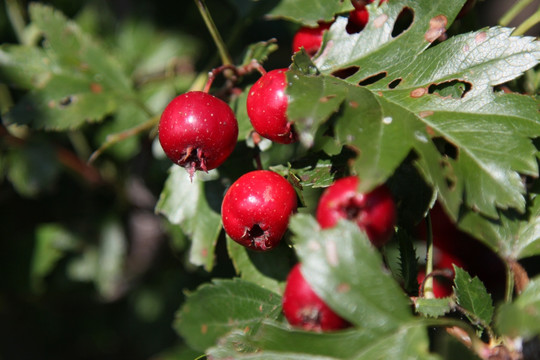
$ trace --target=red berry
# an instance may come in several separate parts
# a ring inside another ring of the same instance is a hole
[[[215,168],[222,164],[234,149],[238,135],[238,125],[234,114],[230,107],[223,101],[207,93],[198,91],[192,91],[175,97],[167,106],[162,113],[159,125],[159,140],[166,155],[176,164],[185,168],[192,175],[197,170],[207,171]]]
[[[357,33],[364,29],[369,20],[369,12],[365,6],[360,6],[354,9],[349,14],[348,22],[346,26],[346,31],[350,34]]]
[[[297,202],[295,190],[290,183],[277,173],[266,170],[257,170],[245,174],[232,184],[226,193],[222,203],[222,218],[225,231],[233,240],[251,249],[263,251],[275,247],[280,241],[287,229],[290,215],[296,210]]]
[[[277,69],[268,72],[255,82],[249,91],[247,99],[247,112],[254,129],[262,136],[275,142],[282,144],[289,144],[296,141],[296,135],[293,125],[289,120],[287,116],[287,108],[289,104],[289,100],[285,91],[287,84],[286,69]]]
[[[250,89],[247,99],[247,112],[253,127],[258,134],[277,143],[288,144],[296,141],[296,135],[292,123],[289,121],[286,113],[288,105],[288,98],[285,92],[287,82],[286,75],[286,69],[277,69],[269,72],[262,76]]]
[[[357,189],[360,179],[355,176],[349,176],[338,180],[324,191],[319,201],[316,216],[317,220],[322,228],[328,228],[333,226],[341,219],[348,219],[356,222],[359,227],[365,231],[370,240],[375,246],[380,247],[387,243],[390,239],[393,233],[396,220],[396,211],[394,202],[391,194],[389,190],[386,186],[382,185],[368,193],[359,193]]]
[[[331,23],[323,23],[318,26],[314,28],[310,27],[301,27],[294,35],[292,43],[292,47],[293,53],[298,51],[302,48],[304,48],[308,55],[312,56],[315,55],[321,46],[323,38],[324,31],[328,29],[331,25]]]
[[[317,331],[325,331],[342,329],[349,326],[349,323],[338,315],[314,292],[309,284],[304,278],[300,270],[300,264],[296,264],[292,269],[288,276],[282,300],[282,305],[284,316],[292,326],[300,327],[306,330]]]

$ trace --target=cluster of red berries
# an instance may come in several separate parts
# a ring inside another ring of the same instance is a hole
[[[235,148],[238,136],[238,124],[233,111],[225,102],[205,92],[191,91],[173,99],[164,110],[159,123],[159,140],[166,155],[176,164],[185,168],[191,176],[198,170],[207,171],[218,167],[229,157]],[[224,230],[233,240],[250,249],[258,251],[270,250],[278,245],[287,230],[290,216],[296,211],[297,205],[296,191],[286,179],[277,173],[266,170],[256,170],[243,175],[230,186],[223,199],[221,211]],[[378,248],[386,244],[392,236],[396,219],[396,209],[390,191],[383,185],[367,193],[359,193],[359,177],[350,176],[338,180],[324,191],[319,201],[316,217],[322,229],[333,227],[341,219],[353,221],[364,231],[373,245]],[[286,115],[288,106],[286,69],[276,69],[263,74],[249,91],[247,98],[247,113],[254,130],[260,135],[280,144],[289,144],[297,140],[297,133]],[[283,313],[291,325],[315,331],[340,329],[350,325],[322,301],[305,280],[297,263],[288,276],[283,298]],[[332,23],[322,23],[316,28],[300,28],[293,40],[293,52],[303,48],[309,55],[314,55],[321,46],[323,33]],[[370,17],[365,5],[375,0],[352,0],[355,9],[349,13],[347,32],[354,33],[362,31]]]

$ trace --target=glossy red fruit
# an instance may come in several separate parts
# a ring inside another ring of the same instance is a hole
[[[275,172],[264,170],[256,170],[243,175],[231,185],[224,197],[221,210],[223,225],[226,232],[233,240],[251,249],[261,251],[268,250],[276,246],[280,241],[287,229],[290,215],[296,210],[297,202],[295,190],[287,180]]]
[[[323,37],[324,31],[328,29],[331,25],[331,23],[323,23],[316,27],[301,27],[295,34],[293,38],[292,45],[293,54],[298,51],[303,47],[308,55],[312,56],[316,54],[322,44]]]
[[[323,229],[334,226],[341,219],[348,219],[356,222],[359,227],[365,231],[373,245],[380,247],[387,243],[393,235],[396,218],[396,208],[391,194],[389,190],[386,186],[382,185],[367,193],[358,193],[359,178],[355,176],[350,176],[336,181],[324,191],[319,201],[316,216],[318,222]]]
[[[346,31],[350,34],[357,33],[364,29],[369,20],[369,12],[365,6],[359,6],[353,10],[349,13],[348,22],[346,26]]]
[[[238,135],[238,123],[232,110],[225,102],[207,93],[199,91],[192,91],[176,97],[169,103],[162,113],[159,124],[159,140],[166,155],[176,164],[185,168],[192,177],[196,170],[208,171],[217,167],[222,164],[235,148]]]
[[[284,315],[288,322],[293,326],[300,327],[306,330],[315,331],[326,331],[342,329],[349,326],[349,323],[334,312],[312,289],[303,276],[300,269],[300,264],[296,264],[292,269],[287,277],[286,286],[283,294],[282,305]]]
[[[288,105],[288,99],[285,90],[287,84],[286,73],[286,69],[277,69],[269,72],[262,76],[250,89],[247,99],[247,112],[253,127],[258,134],[277,143],[288,144],[296,141],[296,135],[292,123],[289,121],[286,113]]]

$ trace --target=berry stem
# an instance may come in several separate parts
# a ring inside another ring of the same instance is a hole
[[[157,115],[151,118],[147,121],[134,127],[118,133],[108,135],[106,138],[104,143],[96,150],[92,154],[88,160],[88,164],[93,163],[105,150],[114,145],[130,137],[153,128],[158,124],[160,117]]]
[[[426,267],[425,274],[426,272],[426,277],[424,281],[423,288],[426,298],[434,298],[433,285],[433,277],[427,275],[433,273],[433,243],[432,224],[431,219],[429,211],[426,217],[427,236],[426,245],[427,246],[426,251]]]
[[[513,35],[523,35],[530,29],[537,24],[540,23],[540,7],[539,7],[536,12],[524,21],[517,27],[513,33]]]
[[[204,0],[194,0],[209,31],[218,49],[221,59],[223,65],[229,65],[233,64],[232,58],[229,53],[221,36],[212,18],[206,5]]]
[[[499,23],[502,26],[508,26],[510,22],[530,4],[533,0],[521,0],[517,2],[500,18]]]
[[[7,14],[11,24],[14,32],[17,39],[21,44],[30,45],[26,38],[25,34],[26,22],[24,16],[24,11],[22,6],[19,0],[6,0],[5,2]]]

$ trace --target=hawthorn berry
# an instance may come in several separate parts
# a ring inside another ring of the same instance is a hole
[[[382,185],[367,193],[362,193],[358,192],[359,177],[354,176],[350,176],[337,180],[323,192],[320,198],[316,212],[316,217],[319,224],[323,229],[334,226],[341,219],[348,219],[356,222],[359,227],[365,231],[372,244],[377,247],[381,247],[389,241],[393,233],[396,220],[396,208],[391,193],[387,187]]]
[[[208,171],[217,167],[222,164],[235,148],[238,135],[238,124],[233,111],[225,102],[207,93],[199,91],[191,91],[176,97],[169,103],[162,113],[158,127],[160,144],[168,158],[176,164],[185,168],[192,177],[196,170]]]
[[[369,12],[365,6],[359,6],[351,11],[350,11],[346,28],[347,33],[351,34],[360,32],[365,27],[369,20]]]
[[[290,272],[287,278],[282,300],[282,305],[283,313],[288,322],[293,326],[300,327],[305,330],[316,331],[323,331],[338,330],[349,326],[349,323],[334,312],[313,290],[301,273],[300,264],[296,264]]]
[[[247,112],[254,130],[262,136],[278,143],[287,144],[294,142],[297,138],[293,125],[288,119],[286,112],[288,107],[288,97],[285,92],[287,82],[286,75],[286,69],[275,69],[267,73],[257,80],[250,90],[247,99]]]
[[[296,192],[290,183],[284,178],[275,172],[267,170],[255,170],[243,175],[231,185],[224,197],[221,210],[224,229],[229,236],[238,243],[251,249],[261,251],[268,250],[276,246],[280,241],[287,229],[290,215],[296,210],[297,205]]]
[[[321,23],[316,27],[309,27],[305,26],[300,28],[295,34],[292,41],[292,46],[293,54],[303,48],[309,56],[315,55],[321,46],[323,38],[324,31],[328,29],[331,25],[331,23]]]

